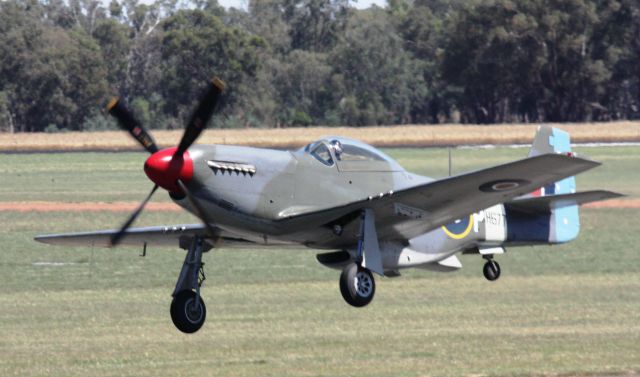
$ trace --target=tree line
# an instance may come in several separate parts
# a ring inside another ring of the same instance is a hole
[[[101,110],[106,100],[115,95],[122,97],[145,124],[152,128],[182,128],[205,81],[216,75],[226,81],[229,86],[214,125],[218,127],[278,127],[323,125],[347,125],[351,126],[457,122],[468,123],[598,121],[640,118],[640,3],[636,0],[389,0],[386,8],[355,9],[349,0],[250,0],[246,9],[224,9],[214,0],[157,0],[153,3],[124,0],[8,0],[0,3],[0,131],[15,132],[110,129],[116,126]]]

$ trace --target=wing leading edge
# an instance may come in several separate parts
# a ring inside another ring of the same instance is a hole
[[[188,245],[195,236],[207,237],[207,232],[203,224],[182,224],[181,225],[145,227],[137,228],[131,228],[126,231],[122,239],[121,245],[136,246],[142,246],[146,244],[149,246],[174,246],[188,247]],[[97,231],[72,233],[41,235],[35,237],[36,241],[47,244],[64,246],[111,247],[111,237],[119,231],[114,229]],[[224,231],[216,227],[219,238],[214,243],[222,241],[226,247],[236,246],[245,247],[250,247],[256,244]]]

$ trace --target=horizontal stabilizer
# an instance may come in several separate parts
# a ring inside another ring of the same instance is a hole
[[[554,209],[577,205],[581,205],[586,203],[605,200],[620,197],[625,195],[605,190],[595,190],[569,194],[551,195],[539,197],[517,199],[504,203],[507,207],[521,212],[536,213],[547,213]]]

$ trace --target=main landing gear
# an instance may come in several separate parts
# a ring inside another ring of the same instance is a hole
[[[483,268],[483,273],[485,278],[490,281],[495,281],[500,277],[501,271],[500,267],[498,262],[494,261],[492,255],[488,255],[483,257],[487,260]]]
[[[170,309],[171,318],[175,326],[181,331],[185,333],[193,333],[199,330],[205,322],[206,316],[206,307],[204,301],[200,295],[200,287],[206,278],[204,272],[202,259],[203,245],[203,240],[199,237],[195,237],[190,246],[186,256],[173,294],[173,298]]]
[[[374,214],[371,209],[364,209],[361,214],[360,228],[356,253],[354,262],[347,264],[343,270],[340,277],[340,291],[345,301],[349,304],[355,307],[363,307],[369,304],[373,299],[375,292],[375,282],[372,271],[384,276],[382,263],[375,225]]]
[[[340,277],[340,291],[345,301],[349,304],[355,307],[361,307],[365,306],[371,302],[375,293],[375,281],[371,271],[358,265],[355,263],[349,263],[343,270]]]

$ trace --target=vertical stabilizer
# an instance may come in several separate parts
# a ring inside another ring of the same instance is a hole
[[[559,129],[547,126],[540,126],[537,132],[531,148],[529,152],[529,157],[532,157],[543,154],[568,154],[572,153],[570,142],[570,137],[568,133]],[[564,194],[575,193],[576,190],[575,177],[570,177],[560,181],[546,186],[532,193],[533,196],[543,196],[557,194]]]
[[[574,205],[555,209],[552,209],[550,219],[549,242],[556,243],[568,242],[577,237],[580,227],[578,206]],[[537,132],[529,153],[529,157],[545,154],[555,153],[568,154],[572,153],[570,142],[570,137],[568,133],[559,129],[547,126],[540,126]],[[532,197],[576,193],[576,188],[575,177],[570,177],[541,188],[531,193]]]

